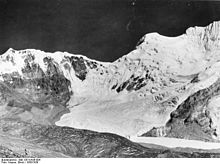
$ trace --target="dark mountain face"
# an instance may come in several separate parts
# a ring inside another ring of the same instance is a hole
[[[198,139],[206,141],[213,141],[213,137],[211,136],[217,136],[215,127],[213,127],[213,121],[211,117],[210,116],[210,111],[208,107],[208,106],[210,99],[218,95],[219,95],[220,89],[219,80],[216,82],[208,88],[201,90],[200,90],[187,98],[183,103],[179,105],[177,109],[171,113],[171,118],[167,124],[167,126],[171,129],[168,133],[167,136],[172,137],[185,138],[194,139]]]
[[[83,0],[46,0],[0,0],[0,53],[2,53],[10,47],[17,49],[22,49],[33,48],[51,52],[58,51],[67,51],[73,53],[80,53],[101,61],[113,61],[132,50],[138,41],[144,34],[156,31],[163,35],[170,36],[176,36],[184,33],[188,27],[196,26],[204,26],[216,20],[220,20],[220,2],[214,1],[209,1],[155,0]]]
[[[195,93],[191,95],[176,108],[170,115],[170,119],[167,123],[165,127],[153,128],[151,130],[141,136],[158,136],[157,132],[159,129],[163,131],[163,135],[167,137],[183,138],[188,139],[196,140],[211,141],[215,141],[214,137],[217,137],[216,128],[213,124],[213,121],[211,115],[210,116],[211,111],[208,106],[209,105],[209,101],[214,97],[219,95],[220,91],[220,80],[217,80],[216,82],[209,87],[198,91]],[[197,78],[194,78],[192,82],[194,83],[195,82]]]

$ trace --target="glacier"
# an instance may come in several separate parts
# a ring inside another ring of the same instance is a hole
[[[157,33],[146,34],[140,41],[134,50],[113,62],[103,62],[90,59],[85,56],[78,54],[71,54],[67,52],[59,52],[52,53],[34,49],[16,50],[11,48],[0,56],[0,73],[1,103],[0,118],[11,118],[42,125],[42,126],[55,125],[59,127],[69,127],[90,130],[105,133],[113,133],[128,138],[140,138],[133,141],[145,140],[145,137],[169,137],[190,140],[196,140],[214,142],[219,142],[220,138],[219,90],[220,68],[220,22],[214,22],[205,27],[191,27],[187,29],[185,34],[175,37],[171,37],[163,36]]]

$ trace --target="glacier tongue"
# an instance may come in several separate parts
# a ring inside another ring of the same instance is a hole
[[[17,88],[15,80],[33,81],[45,77],[49,78],[55,76],[63,79],[55,85],[65,82],[69,84],[55,90],[57,98],[67,93],[62,91],[68,86],[68,93],[70,97],[67,102],[66,105],[70,112],[63,115],[55,124],[59,126],[69,126],[77,128],[106,132],[111,132],[125,136],[135,136],[140,135],[150,130],[155,127],[165,126],[170,117],[170,113],[173,111],[191,95],[198,91],[208,87],[217,81],[219,77],[219,38],[220,22],[215,22],[206,27],[193,27],[186,30],[186,34],[176,37],[168,37],[155,33],[146,34],[138,45],[135,50],[111,63],[107,62],[101,62],[90,59],[82,55],[76,55],[65,52],[61,52],[49,53],[33,49],[19,50],[10,49],[0,57],[0,80],[9,86],[15,88],[19,94],[21,89]],[[219,121],[214,112],[212,117],[216,124]],[[41,85],[37,85],[34,90],[43,90]],[[28,90],[26,91],[22,90],[22,94],[30,94]],[[33,101],[40,101],[33,96]],[[51,88],[47,89],[48,93]]]

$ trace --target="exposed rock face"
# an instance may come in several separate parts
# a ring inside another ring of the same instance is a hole
[[[70,86],[70,80],[66,79],[62,72],[57,65],[57,63],[52,59],[48,57],[44,57],[43,61],[45,64],[45,71],[40,67],[39,63],[35,62],[35,56],[28,52],[24,57],[22,61],[24,65],[21,69],[14,70],[11,72],[2,72],[1,76],[2,80],[0,84],[1,89],[2,105],[7,104],[6,110],[15,112],[9,112],[9,117],[17,117],[37,123],[44,124],[54,124],[58,119],[59,121],[60,116],[69,111],[66,107],[66,103],[70,100],[71,93]],[[14,60],[12,56],[8,55],[5,60],[13,61],[15,65]]]
[[[165,126],[170,127],[171,130],[166,135],[170,137],[177,137],[190,139],[211,140],[218,138],[220,134],[219,133],[219,126],[217,125],[220,119],[218,113],[220,112],[215,108],[219,106],[217,104],[212,108],[210,108],[210,104],[220,93],[220,82],[219,80],[214,83],[214,84],[207,88],[202,90],[200,90],[187,98],[183,103],[179,105],[177,109],[171,113],[171,118],[167,124],[168,125]]]
[[[84,80],[86,79],[87,69],[87,68],[82,57],[78,58],[78,57],[71,56],[73,57],[69,58],[70,63],[71,63],[74,70],[75,70],[75,74],[79,79],[83,81]]]

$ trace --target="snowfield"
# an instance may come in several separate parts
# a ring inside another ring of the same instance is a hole
[[[105,70],[99,69],[104,72],[101,77],[90,70],[85,81],[81,82],[75,77],[65,76],[69,79],[76,79],[71,82],[74,94],[69,102],[70,112],[62,116],[60,120],[55,123],[59,126],[68,126],[83,129],[88,129],[103,132],[115,133],[124,136],[138,136],[148,131],[154,127],[160,127],[166,124],[170,117],[170,113],[174,110],[191,95],[201,90],[209,87],[219,79],[220,75],[220,61],[219,34],[220,22],[215,22],[206,27],[199,27],[189,28],[184,35],[176,37],[166,37],[156,33],[147,34],[142,38],[142,42],[131,52],[112,63],[108,63],[105,69],[110,73],[105,75]],[[125,89],[118,93],[109,88],[116,86],[120,89],[126,86],[127,82],[132,76],[136,78],[142,78],[147,79],[146,85],[138,90],[128,91]],[[211,112],[215,124],[219,122],[219,116]],[[192,83],[191,82],[197,75],[197,81]],[[176,102],[173,105],[174,98]],[[74,74],[74,70],[70,75]]]
[[[208,150],[215,149],[220,149],[220,143],[206,142],[194,140],[180,139],[175,138],[159,137],[132,137],[131,135],[130,139],[131,141],[139,143],[143,143],[154,144],[163,146],[171,148],[176,148],[180,147],[185,148],[205,149],[210,149]]]

